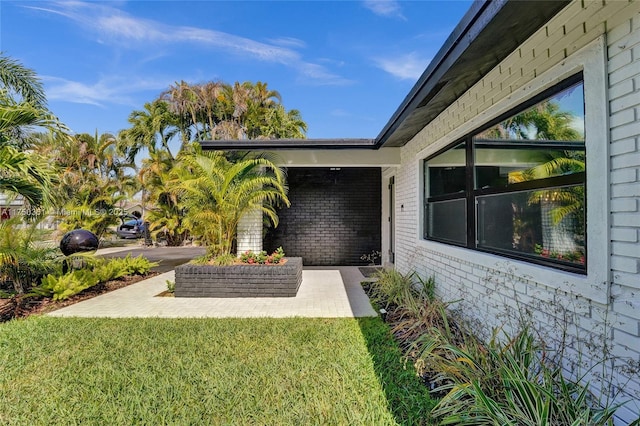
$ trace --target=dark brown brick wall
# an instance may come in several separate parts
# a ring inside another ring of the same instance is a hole
[[[368,254],[381,248],[381,168],[342,168],[338,171],[327,168],[289,168],[288,173],[289,196],[291,208],[284,208],[279,211],[280,225],[275,229],[269,229],[264,241],[264,249],[270,252],[281,245],[288,256],[302,257],[304,266],[355,265],[366,264],[359,258],[364,254]]]

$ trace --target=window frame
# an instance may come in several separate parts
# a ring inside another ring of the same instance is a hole
[[[423,227],[422,238],[426,240],[456,246],[540,265],[571,273],[586,275],[588,270],[588,227],[584,231],[584,239],[585,262],[583,265],[545,258],[531,254],[480,246],[478,236],[479,198],[484,196],[516,193],[528,190],[557,188],[584,184],[584,209],[585,221],[588,213],[587,171],[488,188],[476,188],[475,159],[475,146],[483,143],[474,141],[474,136],[554,96],[571,87],[581,83],[583,87],[583,96],[585,127],[585,140],[583,145],[588,166],[586,135],[586,106],[585,79],[583,69],[573,74],[513,107],[480,126],[476,127],[471,131],[422,160],[421,165],[423,179],[425,183],[423,195]],[[463,193],[452,193],[429,196],[427,181],[428,162],[461,144],[465,144],[465,189]],[[431,202],[466,199],[466,243],[464,244],[442,239],[428,235],[429,219],[428,209]],[[524,140],[518,147],[528,148],[561,147],[572,143],[565,141],[548,141]],[[506,149],[509,145],[505,140],[503,145]]]

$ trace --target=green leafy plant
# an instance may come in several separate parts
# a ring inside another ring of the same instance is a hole
[[[282,259],[284,258],[285,254],[281,246],[272,253],[273,254],[268,255],[266,251],[255,252],[251,251],[247,251],[241,254],[240,259],[241,263],[252,264],[277,264],[281,263]]]
[[[218,266],[228,266],[233,264],[236,262],[236,258],[234,255],[230,254],[221,254],[223,255],[216,256],[211,262],[213,265]],[[205,255],[205,260],[209,259]]]
[[[89,288],[101,283],[131,275],[146,275],[152,267],[157,266],[158,262],[151,262],[142,256],[134,257],[128,255],[124,258],[117,258],[107,259],[88,256],[82,257],[83,268],[72,270],[64,274],[49,274],[43,278],[39,286],[33,288],[34,294],[47,297],[51,297],[55,300],[64,300]]]
[[[167,280],[166,281],[167,291],[170,293],[174,293],[175,291],[175,281]]]
[[[372,283],[372,296],[374,301],[387,309],[394,308],[400,308],[405,310],[409,310],[415,313],[419,311],[422,304],[434,300],[435,283],[433,278],[423,279],[415,272],[404,274],[394,269],[382,269],[375,274],[376,281]]]
[[[173,195],[181,200],[180,205],[185,209],[184,224],[194,238],[206,245],[209,256],[213,258],[219,255],[231,253],[237,230],[238,223],[247,214],[258,211],[276,227],[278,222],[277,207],[281,204],[288,206],[286,179],[284,170],[268,159],[260,156],[248,156],[230,162],[222,151],[204,151],[196,144],[187,147],[181,154],[178,162],[171,171],[172,179],[168,185]]]
[[[53,300],[65,300],[72,296],[77,294],[86,289],[96,285],[100,282],[98,276],[93,271],[86,269],[81,269],[72,271],[60,276],[49,274],[43,278],[41,284],[35,291],[42,295],[47,295],[51,296]]]
[[[435,390],[446,394],[431,412],[444,425],[532,425],[608,425],[619,405],[600,408],[597,400],[588,390],[588,383],[583,384],[565,379],[560,368],[549,363],[545,356],[544,348],[538,344],[530,330],[525,328],[512,337],[505,333],[498,339],[498,331],[494,331],[494,336],[486,346],[470,338],[463,347],[446,343],[430,347],[428,352],[443,384]]]
[[[42,277],[59,269],[61,264],[61,257],[57,248],[38,245],[34,244],[36,230],[36,223],[24,224],[17,218],[0,221],[0,281],[9,284],[15,294],[22,294],[29,291],[33,285],[37,285]]]
[[[160,262],[152,262],[143,256],[132,257],[129,253],[125,258],[120,258],[112,259],[112,261],[119,265],[122,268],[124,275],[145,275],[149,273],[152,268],[158,266]]]

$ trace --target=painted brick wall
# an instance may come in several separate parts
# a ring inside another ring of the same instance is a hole
[[[627,14],[622,22],[607,32],[608,56],[610,127],[610,148],[611,258],[612,280],[611,290],[614,346],[615,355],[640,358],[640,91],[640,10],[635,13]],[[637,413],[640,402],[636,402],[634,406],[624,407],[624,411],[628,412],[628,418]],[[640,389],[640,379],[637,375],[630,385],[635,389]]]
[[[381,249],[381,168],[342,168],[338,170],[331,170],[327,168],[290,168],[288,172],[289,196],[291,207],[279,210],[280,225],[275,229],[270,229],[264,241],[265,250],[270,251],[282,245],[287,256],[303,257],[304,266],[351,265],[365,264],[359,257]]]
[[[571,4],[439,116],[402,149],[402,165],[396,172],[396,268],[403,272],[416,271],[423,276],[435,276],[439,294],[446,300],[460,300],[451,306],[460,315],[477,325],[477,330],[487,336],[491,327],[510,327],[525,307],[531,312],[531,319],[549,340],[559,339],[558,332],[570,321],[569,350],[578,361],[577,351],[587,355],[582,361],[598,362],[606,348],[625,361],[640,362],[640,2],[575,1]],[[423,241],[420,234],[421,210],[420,185],[421,159],[458,139],[517,103],[534,85],[545,79],[549,70],[562,68],[566,59],[604,34],[606,38],[606,64],[609,118],[608,150],[609,176],[600,177],[609,181],[609,195],[604,197],[610,203],[608,247],[610,254],[604,282],[586,279],[587,289],[574,289],[556,284],[571,280],[570,274],[554,273],[530,274],[532,266],[499,257]],[[619,369],[612,373],[609,369],[606,380],[616,383],[620,401],[631,401],[618,411],[618,424],[626,424],[640,415],[640,375],[628,374]],[[573,374],[586,373],[577,361],[571,368]],[[596,384],[600,377],[588,375]]]

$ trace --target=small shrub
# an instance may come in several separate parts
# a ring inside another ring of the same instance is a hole
[[[597,400],[588,391],[588,386],[569,381],[563,377],[561,369],[548,363],[544,356],[544,348],[539,345],[530,331],[525,328],[513,337],[506,334],[499,340],[497,330],[487,346],[473,340],[468,340],[468,345],[461,347],[444,342],[442,346],[434,345],[429,354],[443,384],[435,390],[446,394],[431,413],[444,424],[469,425],[487,424],[522,425],[609,425],[618,406],[600,407]]]
[[[39,287],[33,291],[43,295],[50,295],[55,300],[64,300],[78,293],[99,283],[100,282],[97,276],[93,271],[86,269],[74,270],[63,275],[57,276],[49,274],[43,278]]]
[[[372,285],[374,302],[384,306],[387,309],[395,309],[397,308],[407,310],[413,313],[418,313],[423,305],[435,299],[435,283],[432,277],[426,280],[418,276],[415,272],[407,274],[403,274],[394,269],[383,269],[375,274],[376,280]]]
[[[247,251],[241,254],[240,259],[241,263],[254,264],[279,264],[285,255],[285,254],[281,246],[272,253],[273,254],[268,255],[266,251],[255,252],[251,251]]]
[[[228,266],[233,264],[236,262],[236,258],[234,255],[230,254],[223,254],[214,258],[211,263],[216,266]]]
[[[209,264],[210,260],[211,262],[211,257],[207,254],[193,258],[189,263],[197,265],[204,265]]]
[[[174,293],[175,291],[175,281],[167,280],[166,279],[167,291],[170,293]]]
[[[39,296],[51,297],[55,300],[64,300],[89,288],[101,283],[131,275],[144,275],[148,273],[152,267],[157,266],[158,262],[151,262],[142,256],[133,258],[129,255],[124,258],[114,258],[110,259],[83,257],[83,268],[72,270],[64,274],[49,274],[42,278],[40,285],[33,288],[32,293]]]
[[[126,273],[121,262],[115,261],[105,261],[98,264],[94,265],[93,270],[99,281],[100,282],[105,282],[123,277]]]
[[[375,265],[379,264],[382,254],[380,251],[374,250],[371,253],[367,254],[363,254],[360,258],[360,260],[366,261],[369,265]]]
[[[141,255],[137,257],[132,257],[128,255],[124,258],[112,259],[120,265],[123,270],[124,275],[145,275],[154,267],[160,264],[157,262],[151,262],[146,258]]]

